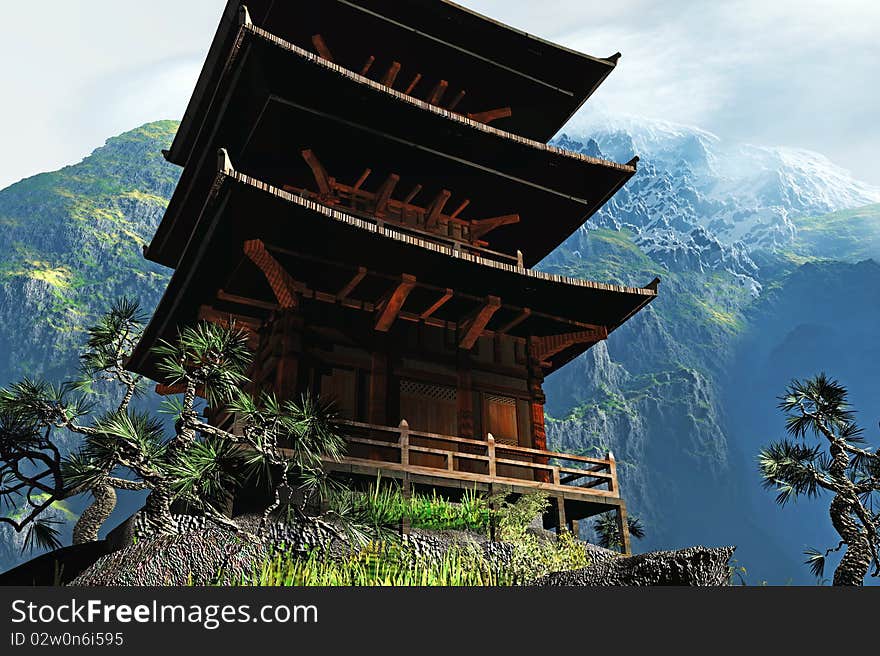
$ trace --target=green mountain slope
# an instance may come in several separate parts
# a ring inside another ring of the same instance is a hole
[[[150,124],[111,139],[82,162],[57,171],[31,177],[0,191],[0,318],[0,385],[27,373],[61,377],[71,370],[84,327],[116,297],[125,293],[140,298],[147,309],[156,303],[167,281],[167,271],[142,259],[142,246],[151,238],[176,183],[179,169],[165,162],[160,152],[170,144],[178,124],[169,120]]]
[[[793,251],[798,255],[832,259],[849,262],[857,262],[868,259],[880,260],[880,203],[865,207],[837,212],[823,216],[799,218],[795,220],[798,231]]]

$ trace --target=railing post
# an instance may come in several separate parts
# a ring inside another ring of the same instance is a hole
[[[613,493],[615,497],[619,497],[619,489],[617,475],[616,460],[612,451],[608,450],[606,458],[608,462],[608,470],[611,477],[609,480],[609,491]]]
[[[404,418],[399,425],[400,435],[399,440],[401,464],[403,469],[402,476],[402,494],[404,498],[408,500],[411,496],[411,485],[408,468],[409,468],[409,424]],[[409,534],[411,526],[411,518],[405,515],[401,518],[400,527],[401,534]]]
[[[488,445],[487,452],[489,460],[489,476],[494,479],[497,475],[496,468],[496,442],[494,436],[490,433],[487,434],[487,443]]]

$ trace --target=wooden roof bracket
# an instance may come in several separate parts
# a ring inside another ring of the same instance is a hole
[[[453,298],[454,293],[452,289],[446,288],[443,294],[439,299],[420,315],[420,319],[424,321],[431,317],[444,305],[451,299]]]
[[[246,241],[243,246],[245,255],[261,270],[270,286],[274,295],[282,309],[297,309],[299,305],[298,284],[275,258],[270,254],[261,239]]]
[[[472,317],[460,323],[462,333],[459,344],[459,348],[469,350],[473,347],[493,316],[501,308],[501,298],[489,295],[486,299],[485,304],[480,308],[476,312]]]
[[[336,298],[338,302],[340,302],[348,298],[351,294],[364,278],[367,273],[367,269],[364,266],[358,267],[358,271],[352,279],[337,293]]]
[[[375,329],[380,332],[388,332],[399,314],[407,298],[416,285],[416,278],[408,274],[403,274],[395,288],[388,293],[385,297],[376,304],[377,314]]]
[[[520,222],[521,218],[519,214],[511,214],[487,219],[473,220],[470,222],[471,228],[471,235],[473,239],[479,239],[495,229],[505,225],[516,224]]]
[[[605,326],[596,326],[592,329],[568,333],[538,337],[534,336],[529,338],[529,346],[531,358],[542,363],[547,362],[547,359],[575,345],[587,343],[594,343],[607,339],[608,331]]]
[[[335,61],[330,50],[321,34],[314,34],[311,39],[317,53],[324,59],[332,63]]]

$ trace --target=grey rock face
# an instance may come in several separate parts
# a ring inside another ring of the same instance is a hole
[[[662,585],[691,586],[723,586],[729,583],[730,573],[729,564],[736,547],[708,548],[699,546],[675,551],[653,552],[630,557],[619,557],[600,562],[580,570],[549,574],[534,583],[539,586],[657,586]]]

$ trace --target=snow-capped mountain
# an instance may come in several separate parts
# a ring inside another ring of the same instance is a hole
[[[628,229],[635,233],[637,243],[658,261],[703,267],[723,266],[749,276],[755,272],[749,253],[757,249],[773,250],[788,247],[798,238],[798,217],[823,215],[830,212],[880,202],[880,188],[856,180],[852,174],[820,154],[800,149],[760,146],[727,141],[698,128],[633,117],[610,117],[582,113],[570,122],[556,138],[555,143],[572,150],[624,162],[636,155],[640,156],[639,174],[592,220],[591,225]]]

